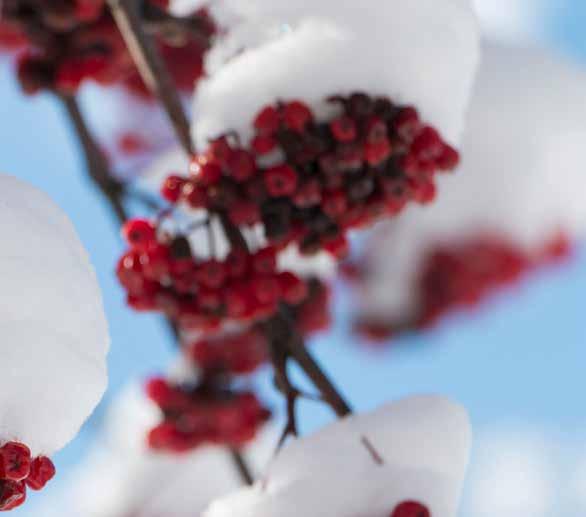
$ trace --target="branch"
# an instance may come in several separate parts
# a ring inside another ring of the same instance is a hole
[[[189,122],[186,116],[177,90],[163,60],[158,52],[153,39],[143,30],[139,0],[109,0],[112,13],[143,80],[151,92],[157,96],[163,105],[178,139],[186,153],[190,155],[194,154],[194,149],[191,138]]]
[[[332,382],[307,349],[302,337],[286,315],[282,310],[279,316],[285,320],[289,330],[290,339],[286,339],[286,346],[288,347],[290,356],[297,362],[304,372],[311,380],[314,385],[320,392],[324,401],[334,410],[338,417],[342,418],[352,413],[352,409]]]
[[[241,452],[236,449],[230,449],[231,456],[240,476],[244,482],[248,485],[252,485],[254,482],[254,478]]]
[[[118,223],[121,225],[129,218],[123,202],[124,198],[124,185],[110,175],[108,162],[106,158],[95,141],[87,125],[76,100],[73,96],[58,95],[68,115],[79,142],[83,150],[88,174],[94,185],[98,188],[110,205],[116,217]]]

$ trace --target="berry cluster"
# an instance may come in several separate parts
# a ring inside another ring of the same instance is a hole
[[[219,371],[235,375],[243,375],[252,373],[269,360],[268,340],[261,323],[237,332],[223,333],[207,336],[192,343],[189,348],[189,356],[199,368],[208,371]],[[325,284],[316,279],[311,279],[308,283],[307,295],[304,300],[297,304],[288,304],[283,307],[294,322],[297,330],[302,334],[307,335],[327,328],[330,324],[329,301],[329,289]]]
[[[189,451],[206,444],[227,445],[233,447],[240,447],[254,439],[259,428],[270,417],[270,412],[263,407],[255,395],[249,392],[237,392],[225,388],[215,375],[203,379],[197,386],[175,385],[162,378],[152,379],[147,386],[147,394],[160,408],[164,416],[164,421],[151,430],[148,436],[148,445],[154,450],[180,453]]]
[[[565,236],[561,234],[549,240],[537,254],[531,254],[506,239],[484,235],[456,245],[441,246],[431,251],[424,261],[418,283],[415,289],[418,297],[419,314],[410,322],[396,323],[372,322],[367,320],[358,322],[355,330],[373,340],[384,340],[401,330],[426,328],[436,323],[439,318],[455,308],[475,306],[491,293],[499,288],[515,283],[521,275],[546,263],[560,259],[567,255],[570,250],[569,242]]]
[[[255,133],[249,148],[242,147],[236,135],[223,136],[212,142],[206,152],[193,157],[189,180],[172,176],[163,187],[163,196],[172,203],[183,202],[193,208],[227,212],[235,226],[252,225],[262,222],[267,240],[274,245],[296,241],[302,252],[309,254],[324,248],[339,258],[347,253],[346,231],[367,225],[386,215],[396,215],[409,201],[430,202],[435,196],[434,174],[438,171],[446,171],[455,168],[459,161],[458,152],[444,142],[436,130],[422,122],[415,108],[397,106],[385,97],[374,98],[362,93],[356,93],[347,97],[336,97],[329,100],[340,107],[339,116],[327,122],[319,122],[308,106],[298,100],[265,107],[253,121]]]
[[[57,2],[46,0],[4,0],[1,9],[0,44],[4,41],[4,48],[21,50],[18,59],[18,75],[24,91],[30,94],[46,89],[65,94],[74,93],[84,81],[90,80],[106,86],[121,84],[134,93],[144,96],[149,94],[136,69],[122,37],[103,0],[65,0]],[[189,90],[202,73],[204,53],[210,42],[189,36],[189,31],[184,30],[181,36],[160,30],[158,40],[159,48],[179,88]],[[209,39],[216,30],[204,11],[194,14],[202,33]],[[165,13],[167,0],[150,0],[145,5],[145,12]]]
[[[122,230],[131,249],[119,260],[117,270],[118,278],[127,291],[129,305],[138,310],[159,311],[178,322],[182,328],[190,330],[217,330],[225,321],[252,322],[266,319],[274,314],[281,302],[296,306],[307,297],[308,284],[295,274],[287,271],[277,272],[277,250],[272,247],[264,247],[251,254],[246,249],[234,249],[222,260],[213,258],[199,259],[193,255],[190,244],[185,236],[160,237],[156,225],[147,220],[137,219],[128,222]]]
[[[396,506],[392,513],[391,513],[390,517],[431,517],[431,513],[427,507],[420,503],[415,501],[405,501]]]
[[[55,468],[51,460],[45,456],[31,457],[31,453],[26,445],[16,442],[9,442],[0,447],[0,511],[6,511],[11,510],[23,504],[26,499],[27,487],[34,490],[41,490],[55,476]]]

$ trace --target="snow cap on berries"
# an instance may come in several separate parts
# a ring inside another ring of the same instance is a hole
[[[365,515],[376,517],[401,517],[409,504],[429,512],[412,514],[438,517],[452,517],[456,514],[460,492],[469,455],[471,435],[467,414],[463,408],[443,398],[434,396],[419,396],[389,404],[371,413],[349,417],[333,424],[312,435],[292,442],[278,455],[264,480],[212,504],[204,517],[291,517],[302,515],[309,517],[354,517]]]
[[[232,130],[238,131],[245,144],[251,136],[251,122],[260,108],[280,100],[301,99],[321,118],[330,114],[325,99],[333,95],[346,95],[355,91],[387,96],[397,103],[412,104],[421,112],[422,118],[435,127],[451,145],[457,144],[478,58],[478,30],[476,20],[468,0],[371,0],[359,4],[352,0],[322,0],[298,3],[287,0],[220,0],[211,4],[213,15],[224,26],[228,25],[227,37],[219,42],[208,62],[208,78],[199,84],[195,102],[196,123],[192,132],[198,148],[204,148],[210,139]]]
[[[537,50],[490,46],[485,49],[462,148],[463,162],[461,171],[453,177],[444,177],[440,183],[438,201],[424,210],[414,207],[391,225],[379,228],[372,236],[366,259],[367,278],[363,285],[363,314],[385,321],[407,318],[419,311],[416,286],[426,259],[438,246],[449,249],[486,235],[498,238],[532,262],[537,262],[550,245],[563,245],[563,235],[571,240],[583,237],[586,231],[586,205],[582,197],[586,186],[584,147],[586,139],[586,104],[583,93],[586,87],[586,73],[578,68]]]
[[[44,193],[11,176],[0,175],[0,232],[4,236],[0,255],[0,269],[2,276],[2,288],[0,292],[0,326],[2,330],[0,388],[0,444],[12,441],[20,442],[29,446],[33,458],[39,455],[51,455],[70,441],[101,398],[107,384],[106,357],[109,345],[109,335],[99,286],[88,256],[68,218]]]

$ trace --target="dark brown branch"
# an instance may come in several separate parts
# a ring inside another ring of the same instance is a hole
[[[154,40],[143,30],[139,0],[108,0],[114,17],[142,78],[147,86],[159,99],[163,105],[178,139],[186,153],[190,155],[195,154],[190,134],[190,125],[182,106],[180,97],[166,66],[156,48]]]
[[[124,204],[124,186],[117,180],[111,176],[107,159],[97,145],[87,125],[76,100],[73,96],[59,96],[72,125],[84,153],[84,157],[88,174],[93,183],[101,192],[111,207],[116,217],[117,221],[120,225],[124,223],[128,217]]]
[[[307,349],[302,338],[295,329],[291,327],[292,338],[286,341],[291,356],[299,365],[312,382],[320,392],[323,398],[330,406],[340,418],[347,416],[352,413],[352,409]]]
[[[230,449],[231,456],[234,463],[238,471],[240,476],[244,482],[248,485],[252,485],[254,482],[254,478],[241,452],[236,449]]]

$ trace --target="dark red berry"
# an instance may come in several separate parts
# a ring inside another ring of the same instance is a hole
[[[313,115],[309,107],[301,101],[294,101],[285,105],[284,110],[284,123],[291,130],[299,132],[303,132],[306,127],[313,119]]]
[[[431,517],[431,514],[427,507],[418,502],[410,501],[405,501],[407,502],[400,503],[393,511],[389,517]]]
[[[18,482],[10,480],[0,480],[0,511],[9,511],[22,505],[26,499],[26,484],[22,481]]]
[[[222,176],[222,169],[218,162],[211,160],[205,156],[201,155],[197,155],[191,162],[190,167],[190,173],[204,185],[214,185],[218,183]]]
[[[254,126],[257,131],[262,135],[270,135],[277,131],[279,128],[281,118],[279,113],[276,108],[269,106],[261,111],[257,116],[254,122]]]
[[[352,118],[347,116],[344,116],[334,120],[330,123],[330,127],[332,134],[337,141],[342,142],[350,142],[356,139],[357,135],[357,130],[355,122]]]
[[[156,228],[151,221],[144,219],[132,219],[123,226],[122,233],[125,240],[134,250],[146,250],[151,245],[156,242]]]
[[[289,196],[295,193],[297,186],[298,177],[296,171],[289,165],[276,166],[265,171],[264,176],[265,183],[268,193],[273,197],[278,197]]]
[[[182,194],[182,190],[185,184],[186,179],[182,177],[174,175],[170,175],[165,181],[161,189],[161,194],[164,199],[173,204],[177,203]]]
[[[42,490],[48,482],[55,476],[56,471],[53,463],[47,456],[39,456],[33,460],[28,478],[25,480],[28,487],[34,490]]]

